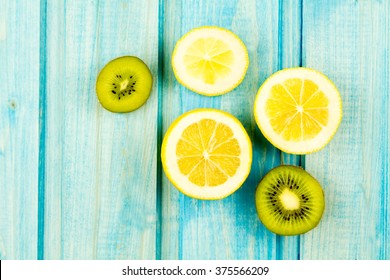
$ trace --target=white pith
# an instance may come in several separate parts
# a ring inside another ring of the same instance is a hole
[[[123,81],[120,83],[120,91],[122,91],[126,89],[129,83],[129,80],[127,79]]]
[[[285,188],[283,192],[280,195],[280,200],[286,210],[294,210],[299,209],[300,203],[300,201],[297,195],[293,192],[286,188]]]

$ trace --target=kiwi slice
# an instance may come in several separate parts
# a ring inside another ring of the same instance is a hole
[[[260,182],[257,188],[255,197],[258,216],[266,228],[279,235],[295,235],[302,234],[309,231],[317,226],[322,216],[325,206],[324,192],[319,182],[303,169],[295,166],[283,165],[275,168],[268,172]]]
[[[140,59],[134,56],[124,56],[115,59],[106,64],[99,74],[96,83],[96,91],[99,101],[103,107],[112,112],[118,112],[122,113],[134,111],[143,105],[149,97],[152,86],[152,75],[147,65]]]

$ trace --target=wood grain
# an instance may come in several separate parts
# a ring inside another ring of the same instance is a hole
[[[316,1],[297,0],[279,1],[236,0],[228,1],[208,0],[88,1],[12,1],[1,1],[0,23],[0,259],[316,259],[390,259],[389,121],[390,101],[390,1],[366,1],[344,0]],[[171,185],[162,171],[159,152],[163,135],[173,120],[186,111],[201,107],[212,107],[230,112],[242,122],[253,142],[253,160],[252,171],[244,185],[236,193],[221,201],[203,201],[192,199],[182,194]],[[343,102],[343,120],[333,140],[321,151],[302,157],[281,153],[262,136],[253,118],[253,102],[258,89],[268,76],[280,69],[301,65],[316,69],[327,75],[339,88]],[[177,83],[171,68],[171,55],[176,41],[189,30],[202,25],[217,25],[231,30],[239,36],[248,48],[250,65],[243,83],[231,92],[219,97],[204,97],[189,90]],[[259,181],[270,169],[283,163],[303,166],[324,185],[327,205],[323,219],[317,228],[303,236],[283,237],[272,234],[259,222],[254,203],[254,192]],[[149,101],[138,110],[129,114],[113,114],[102,108],[95,95],[95,80],[100,69],[110,60],[123,55],[137,55],[147,63],[154,77],[154,87]]]
[[[133,1],[129,3],[121,1],[90,1],[88,5],[78,1],[48,2],[47,21],[47,128],[46,151],[46,172],[45,251],[45,259],[154,259],[156,252],[156,191],[157,101],[158,7],[158,1]],[[98,102],[95,92],[95,83],[99,70],[110,60],[123,55],[134,55],[140,57],[149,66],[154,77],[154,87],[150,98],[145,105],[138,110],[128,114],[114,114],[104,109]]]
[[[306,169],[319,179],[324,186],[327,205],[324,217],[318,228],[302,237],[301,254],[304,259],[390,259],[389,240],[389,154],[389,81],[390,62],[389,49],[389,22],[390,8],[389,1],[325,1],[318,4],[311,1],[304,1],[303,64],[321,71],[334,81],[340,91],[343,102],[343,120],[335,137],[324,150],[306,157]]]
[[[38,207],[38,166],[39,144],[39,68],[40,64],[39,59],[40,6],[38,1],[2,1],[0,17],[0,176],[0,259],[37,259],[37,253],[38,217],[37,213]]]
[[[292,31],[288,29],[284,32],[285,39],[281,39],[281,35],[278,30],[283,19],[280,16],[280,7],[268,1],[231,1],[227,2],[213,1],[186,1],[186,6],[180,1],[169,1],[165,7],[164,66],[168,65],[176,41],[192,28],[204,25],[217,25],[231,30],[239,36],[248,48],[250,64],[246,77],[240,86],[228,94],[218,97],[204,97],[188,90],[176,82],[170,66],[165,68],[163,82],[164,95],[163,104],[163,126],[165,131],[176,117],[189,110],[199,107],[210,107],[222,109],[235,115],[244,125],[253,141],[254,153],[252,171],[245,184],[236,193],[221,201],[201,201],[192,199],[181,194],[163,177],[163,191],[162,258],[173,259],[273,259],[285,257],[297,258],[297,240],[281,242],[276,236],[265,229],[258,219],[254,203],[254,195],[255,189],[262,176],[273,167],[280,164],[280,152],[265,140],[256,126],[253,115],[253,101],[259,86],[269,75],[279,69],[281,63],[279,47]],[[287,46],[286,60],[295,58],[289,56],[293,43]],[[283,252],[282,245],[287,251]]]

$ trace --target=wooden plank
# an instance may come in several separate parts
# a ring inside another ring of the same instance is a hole
[[[304,1],[303,8],[303,43],[304,65],[317,69],[329,76],[339,88],[343,102],[343,118],[340,128],[334,138],[324,150],[306,157],[306,169],[316,177],[324,186],[327,204],[325,214],[318,228],[301,238],[301,254],[304,259],[390,259],[389,202],[389,82],[390,61],[389,27],[390,1],[324,1],[319,3],[312,1]]]
[[[2,1],[0,15],[0,149],[0,259],[37,259],[37,236],[38,230],[37,199],[39,135],[39,54],[40,6],[39,1]]]
[[[288,1],[282,1],[279,10],[279,26],[278,30],[279,34],[279,68],[281,69],[301,66],[302,61],[301,52],[301,33],[302,23],[301,19],[302,15],[302,0],[292,0]],[[277,259],[290,260],[300,259],[300,236],[290,236],[286,237],[282,236],[276,236],[277,246]],[[298,166],[301,166],[304,159],[304,156],[293,155],[282,152],[281,155],[281,164],[286,164]]]
[[[47,73],[47,115],[46,178],[45,259],[154,259],[156,252],[156,190],[157,105],[158,5],[158,1],[90,1],[87,6],[82,2],[74,1],[48,2],[47,38],[48,36]],[[134,55],[140,57],[149,65],[154,78],[154,86],[150,98],[145,105],[138,110],[127,114],[117,114],[111,113],[102,108],[95,95],[95,82],[99,71],[109,60],[124,55]]]
[[[277,237],[264,228],[258,219],[254,203],[254,193],[257,185],[263,175],[273,167],[280,164],[280,152],[265,140],[256,126],[253,115],[253,102],[259,87],[266,78],[280,68],[279,37],[280,12],[278,5],[269,1],[227,1],[223,3],[219,1],[187,1],[184,6],[181,1],[169,1],[165,6],[164,66],[170,61],[175,42],[190,29],[204,25],[216,25],[232,30],[241,38],[248,48],[250,59],[250,65],[245,80],[236,90],[219,97],[204,97],[190,91],[177,83],[170,66],[164,69],[163,84],[163,131],[165,132],[176,117],[192,108],[205,107],[218,108],[232,113],[243,123],[253,141],[254,154],[251,174],[241,189],[224,200],[216,201],[203,201],[192,199],[181,194],[163,176],[162,217],[162,258],[167,259],[274,259],[286,256],[296,258],[297,253],[282,252],[284,247],[291,252],[297,249],[297,242],[293,241],[294,245],[283,244],[279,241],[280,250],[277,246]]]

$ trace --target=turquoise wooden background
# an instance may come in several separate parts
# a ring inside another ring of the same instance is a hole
[[[389,119],[390,105],[390,0],[352,0],[328,1],[294,0],[239,0],[225,1],[193,0],[142,1],[0,0],[0,259],[390,259]],[[170,123],[182,113],[197,107],[213,107],[228,111],[241,120],[253,140],[254,156],[251,174],[241,189],[226,199],[219,201],[198,201],[182,195],[166,180],[159,158],[161,140]],[[268,76],[279,69],[301,65],[314,68],[330,76],[342,94],[344,117],[337,134],[325,149],[307,156],[294,156],[282,153],[267,142],[255,124],[252,107],[257,90]],[[235,91],[219,97],[204,97],[185,89],[175,79],[170,65],[171,54],[176,41],[190,29],[202,25],[216,25],[230,29],[242,39],[248,48],[250,64],[245,80]],[[282,163],[301,165],[318,179],[324,187],[327,205],[323,219],[316,229],[304,235],[293,237],[281,237],[267,231],[257,218],[254,202],[254,192],[258,182],[267,171]],[[121,55],[137,55],[148,64],[154,76],[154,86],[150,99],[141,109],[129,114],[113,114],[101,108],[95,95],[94,84],[99,70],[110,60]]]

